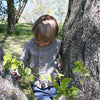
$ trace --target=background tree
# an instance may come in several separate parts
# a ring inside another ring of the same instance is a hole
[[[15,24],[19,22],[18,21],[25,7],[28,0],[4,0],[0,1],[0,8],[1,6],[0,13],[0,18],[2,13],[2,15],[6,14],[8,15],[8,19],[7,17],[8,21],[8,29],[10,30],[14,30],[15,28]],[[5,8],[6,6],[6,1],[7,3],[7,9]],[[7,10],[7,13],[6,12]]]
[[[56,0],[53,1],[54,6],[53,4],[53,8],[55,11],[55,15],[58,19],[59,24],[62,25],[63,25],[64,20],[66,13],[67,15],[67,9],[68,11],[67,7],[68,9],[68,1],[70,0],[61,0],[63,1],[59,0],[54,1]]]
[[[54,14],[54,11],[52,5],[53,5],[53,1],[51,0],[41,0],[43,1],[39,0],[29,0],[27,3],[27,4],[20,18],[19,22],[30,23],[34,23],[35,20],[39,17],[44,14]]]
[[[15,23],[18,23],[20,17],[25,7],[28,0],[19,0],[18,3],[18,10],[15,9]]]
[[[69,6],[68,11],[63,28],[62,32],[63,34],[63,72],[65,75],[66,76],[74,78],[70,85],[78,86],[80,88],[78,96],[78,100],[100,100],[100,0],[69,0]],[[91,76],[85,79],[83,84],[82,86],[79,82],[79,78],[78,74],[72,74],[73,67],[74,69],[75,67],[74,62],[78,61],[76,60],[81,60],[84,64],[86,66],[87,70],[90,75]]]
[[[57,1],[53,0],[41,0],[43,1],[39,0],[28,0],[27,4],[19,20],[19,23],[34,23],[35,20],[42,15],[47,14],[49,14],[53,16],[57,19],[58,24],[61,26],[63,24],[67,11],[68,6],[67,3],[68,5],[68,0],[55,0]]]
[[[14,30],[15,28],[15,14],[14,1],[12,0],[7,0],[7,7],[8,19],[8,29],[10,30]]]

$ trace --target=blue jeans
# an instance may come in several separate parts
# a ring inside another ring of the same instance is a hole
[[[53,100],[53,99],[57,94],[57,89],[56,89],[53,87],[49,87],[45,89],[41,89],[35,86],[33,86],[31,85],[32,88],[35,96],[37,99],[38,100]]]

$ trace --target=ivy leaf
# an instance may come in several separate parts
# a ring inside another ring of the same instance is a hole
[[[4,60],[3,62],[3,66],[4,66],[8,63],[10,63]]]
[[[26,74],[29,75],[31,74],[31,68],[26,67],[25,70]]]
[[[80,71],[80,67],[76,67],[73,71],[73,73]]]
[[[18,73],[21,74],[22,74],[23,70],[22,68],[18,68]]]
[[[3,58],[5,62],[6,61],[10,62],[12,58],[10,54],[6,53],[5,54]]]
[[[4,71],[5,70],[9,68],[10,68],[10,64],[7,64],[3,66]]]
[[[80,66],[81,67],[83,65],[81,60],[78,60],[74,63],[76,67]]]
[[[53,86],[58,90],[62,92],[64,91],[60,88],[60,87],[58,83],[54,83]]]
[[[77,95],[77,91],[73,90],[72,93],[72,95]]]
[[[18,62],[17,61],[17,60],[13,58],[11,62],[14,63]]]
[[[61,83],[61,86],[63,90],[66,90],[66,88],[69,83],[72,79],[73,78],[64,78]]]
[[[83,84],[83,80],[80,80],[80,83]]]
[[[86,67],[82,68],[84,69],[84,73],[87,73],[87,71]]]
[[[33,82],[34,80],[34,76],[32,75],[31,74],[28,78],[30,82]]]
[[[16,64],[11,64],[11,69],[13,70],[18,69],[18,66],[14,65]]]
[[[70,90],[76,90],[77,92],[78,88],[76,87],[71,87]]]

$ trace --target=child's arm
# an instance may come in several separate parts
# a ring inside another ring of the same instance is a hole
[[[63,61],[62,60],[60,61],[58,67],[59,65],[60,70],[63,70],[63,65],[62,67]]]

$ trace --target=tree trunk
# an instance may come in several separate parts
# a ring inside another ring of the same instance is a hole
[[[8,12],[8,29],[11,30],[15,30],[15,18],[14,5],[14,1],[12,0],[7,0],[7,4],[8,10],[7,8]]]
[[[79,87],[78,98],[77,100],[100,100],[100,0],[69,0],[69,6],[68,11],[63,28],[62,32],[63,34],[63,72],[65,76],[74,78],[70,85]],[[79,77],[77,74],[73,74],[72,71],[75,67],[74,62],[78,61],[76,60],[81,60],[84,64],[87,69],[87,70],[90,75],[90,77],[86,78],[82,86],[79,82]]]
[[[22,0],[19,0],[19,6],[18,10],[15,11],[15,23],[18,23],[20,17],[25,7],[28,0],[24,0],[22,5],[21,7]]]

